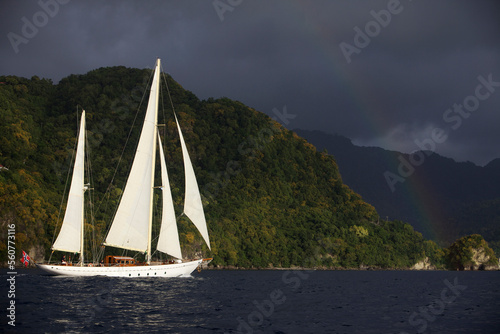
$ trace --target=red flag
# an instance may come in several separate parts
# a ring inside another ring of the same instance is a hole
[[[23,250],[22,252],[22,256],[21,261],[25,266],[26,267],[27,267],[30,261],[30,258],[28,254]]]

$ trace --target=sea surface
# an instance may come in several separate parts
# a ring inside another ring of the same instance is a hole
[[[18,270],[15,279],[15,327],[8,325],[8,293],[11,286],[7,275],[2,271],[0,288],[2,316],[0,332],[11,333],[320,333],[500,333],[500,272],[400,271],[310,271],[288,270],[206,270],[199,273],[195,272],[191,278],[156,278],[132,279],[97,277],[87,278],[69,278],[44,276],[39,270]]]

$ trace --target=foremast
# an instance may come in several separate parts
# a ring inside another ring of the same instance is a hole
[[[80,125],[72,177],[65,213],[60,231],[56,240],[52,246],[53,251],[57,250],[72,253],[80,253],[80,266],[84,264],[84,194],[87,187],[84,183],[85,147],[85,110],[83,110],[81,116]]]

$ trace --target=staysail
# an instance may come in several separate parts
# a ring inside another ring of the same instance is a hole
[[[162,186],[161,185],[162,192],[162,200],[163,204],[162,208],[162,219],[159,236],[158,238],[157,249],[158,250],[179,259],[182,259],[182,255],[178,233],[176,218],[174,208],[171,192],[167,171],[163,149],[159,135],[158,134],[158,139],[160,155]]]
[[[65,213],[61,229],[56,240],[52,246],[52,250],[56,250],[77,253],[81,253],[82,244],[84,217],[84,166],[85,132],[85,111],[83,111],[81,116],[80,127],[77,145],[76,154],[71,184]]]
[[[155,156],[157,135],[157,112],[158,106],[159,84],[160,61],[158,58],[152,82],[150,93],[145,119],[136,153],[130,173],[118,208],[105,241],[105,245],[126,249],[140,251],[148,251],[148,256],[152,255],[150,249],[151,237],[152,205]]]
[[[207,246],[211,249],[210,244],[206,221],[204,213],[202,201],[193,167],[183,137],[182,132],[177,119],[177,115],[175,118],[179,134],[183,156],[185,173],[185,190],[184,213],[193,223],[197,228],[206,242]]]

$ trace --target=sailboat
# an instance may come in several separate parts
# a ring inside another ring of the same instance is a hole
[[[182,256],[176,220],[165,160],[157,123],[160,76],[160,59],[157,58],[145,118],[136,152],[120,202],[103,245],[145,253],[146,257],[145,263],[138,263],[132,257],[118,256],[107,256],[102,263],[84,263],[84,194],[90,185],[84,184],[85,111],[82,112],[75,161],[66,210],[61,228],[51,250],[54,250],[80,254],[78,265],[58,264],[37,264],[39,268],[53,275],[76,276],[153,277],[175,277],[188,276],[204,263],[210,262],[211,259],[182,260]],[[210,241],[198,184],[177,117],[174,110],[175,119],[179,135],[184,163],[185,183],[184,213],[196,227],[210,250]],[[156,249],[177,259],[168,263],[152,263],[152,244],[153,197],[156,153],[158,147],[160,154],[162,201],[162,218]]]

